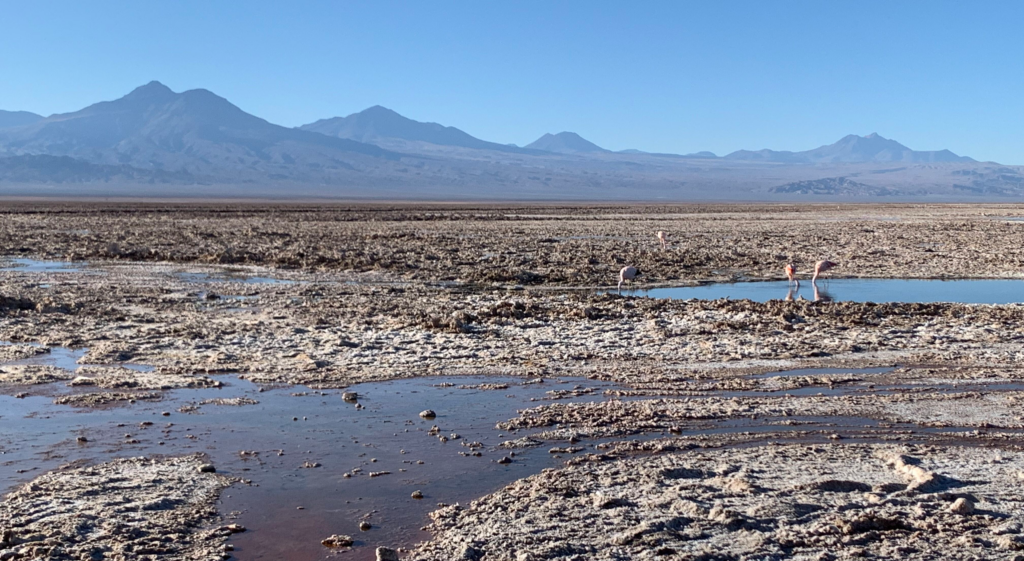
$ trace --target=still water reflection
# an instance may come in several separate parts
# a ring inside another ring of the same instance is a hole
[[[694,286],[628,291],[622,291],[627,295],[674,299],[748,299],[761,302],[776,299],[793,300],[875,302],[903,302],[916,303],[939,302],[954,302],[972,304],[1003,304],[1024,302],[1024,283],[1020,280],[935,280],[913,279],[837,279],[821,281],[816,283],[802,282],[798,286],[782,281],[715,283]]]

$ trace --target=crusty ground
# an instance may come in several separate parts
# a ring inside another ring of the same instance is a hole
[[[583,461],[526,478],[469,505],[444,507],[432,513],[434,539],[414,550],[411,560],[494,560],[499,561],[672,559],[743,560],[766,559],[1018,559],[1024,547],[1024,478],[1024,457],[1019,452],[961,447],[829,444],[769,446],[675,452],[615,461]]]
[[[875,421],[874,438],[896,443],[774,447],[751,435],[742,448],[681,452],[673,445],[635,445],[635,452],[595,457],[518,482],[466,508],[439,510],[432,528],[437,536],[416,554],[426,559],[760,558],[854,556],[933,558],[953,550],[964,557],[1011,558],[1019,544],[1015,436],[985,439],[969,431],[1024,429],[1019,407],[1024,388],[985,386],[1024,382],[1024,306],[657,300],[598,293],[592,288],[613,286],[623,264],[640,265],[647,285],[713,280],[780,278],[783,264],[793,259],[804,270],[823,256],[841,262],[836,276],[1020,278],[1024,223],[1005,220],[1024,213],[1016,206],[767,206],[763,205],[583,207],[401,206],[9,204],[0,211],[0,255],[55,259],[90,259],[90,267],[73,272],[0,271],[0,340],[15,343],[0,347],[0,390],[11,393],[44,392],[57,382],[77,389],[54,397],[60,403],[94,407],[134,399],[158,399],[166,389],[215,386],[224,374],[264,383],[339,388],[357,383],[423,375],[508,374],[534,378],[573,375],[618,382],[620,400],[596,404],[558,404],[559,395],[500,424],[501,431],[543,430],[538,438],[557,442],[557,453],[572,455],[576,439],[693,432],[726,421],[780,425],[804,417],[851,417]],[[960,431],[946,440],[983,441],[1004,451],[941,445],[942,434],[930,434],[931,447],[908,448],[912,430],[888,430],[894,423]],[[77,372],[21,363],[57,346],[88,348]],[[811,367],[893,367],[891,373],[752,378],[752,374]],[[893,459],[908,453],[939,476],[945,487],[911,487]],[[71,492],[100,469],[100,480],[116,463],[43,476],[68,477]],[[0,506],[11,520],[31,514],[15,493]],[[977,514],[965,516],[944,510],[960,495],[977,505]],[[198,283],[178,272],[209,273],[225,282]],[[732,441],[710,432],[700,442],[710,448]],[[274,277],[291,283],[248,284],[244,276]],[[653,235],[666,230],[672,245],[663,251]],[[151,364],[153,373],[122,368],[121,363]],[[822,393],[785,394],[818,387]]]
[[[222,489],[231,483],[231,479],[212,473],[201,473],[199,469],[205,462],[199,455],[158,459],[140,458],[121,459],[97,465],[59,470],[39,477],[6,496],[0,506],[0,558],[19,560],[72,560],[89,559],[210,561],[222,559],[230,530],[206,527],[217,520],[215,504]]]
[[[1016,205],[767,205],[561,206],[441,205],[200,205],[72,203],[6,203],[0,211],[0,254],[68,259],[108,259],[186,263],[245,264],[311,271],[386,272],[398,279],[554,286],[608,286],[625,263],[640,267],[649,283],[734,278],[783,278],[783,265],[791,259],[803,271],[812,270],[814,261],[827,257],[840,263],[837,276],[874,277],[1021,277],[1024,223],[1005,220],[1024,214],[1024,208]],[[665,230],[671,246],[663,251],[654,233]]]

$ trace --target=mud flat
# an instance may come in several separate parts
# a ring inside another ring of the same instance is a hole
[[[1017,249],[1024,240],[1023,208],[1004,206],[680,206],[676,207],[332,206],[45,205],[11,203],[0,214],[0,424],[0,479],[8,496],[0,506],[0,530],[14,528],[4,547],[23,557],[63,559],[53,540],[85,544],[67,559],[115,552],[127,559],[227,556],[239,559],[374,559],[376,546],[394,547],[406,559],[740,558],[849,556],[930,558],[960,546],[965,558],[1017,556],[1019,446],[1024,436],[1024,304],[839,302],[787,300],[669,300],[608,293],[622,264],[640,265],[644,287],[780,277],[783,263],[829,257],[841,263],[837,277],[1022,279]],[[183,538],[173,548],[141,535],[132,547],[82,525],[78,539],[34,516],[34,505],[85,504],[103,519],[117,488],[100,482],[98,496],[74,490],[131,466],[190,466],[199,453],[218,470],[156,477],[185,489],[198,486],[202,505],[182,506],[155,481],[145,496],[166,494],[172,502],[149,510],[134,494],[127,511]],[[319,541],[332,535],[350,535],[353,547],[326,548]],[[69,480],[23,495],[25,484]],[[940,483],[914,484],[918,466]],[[667,230],[671,246],[663,251],[652,234]],[[248,531],[223,534],[232,522]]]
[[[5,559],[139,559],[156,557],[179,560],[220,560],[229,549],[225,541],[228,536],[244,529],[234,524],[207,530],[203,525],[217,519],[215,504],[221,490],[232,482],[228,478],[215,474],[203,457],[195,455],[173,458],[127,458],[85,467],[71,467],[41,476],[7,495],[0,507],[0,555]]]
[[[444,508],[432,513],[434,539],[414,552],[413,558],[426,560],[479,559],[541,560],[546,559],[816,559],[871,558],[936,559],[1018,558],[1024,546],[1021,494],[1024,457],[1020,453],[955,446],[829,445],[787,445],[663,454],[613,461],[587,457],[569,467],[532,476],[472,504]]]
[[[1017,251],[1024,243],[1024,208],[1014,205],[646,205],[538,206],[470,205],[272,205],[260,204],[208,205],[67,203],[8,203],[0,211],[0,255],[62,260],[119,260],[261,266],[312,271],[387,272],[401,279],[552,286],[608,286],[623,264],[637,265],[647,274],[646,283],[739,278],[783,278],[782,267],[790,259],[806,272],[818,258],[829,257],[841,264],[836,276],[895,278],[1022,278]],[[664,252],[654,236],[658,229],[667,232],[670,245]]]

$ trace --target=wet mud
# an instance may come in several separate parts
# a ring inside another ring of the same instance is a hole
[[[376,546],[409,547],[430,536],[419,530],[439,502],[451,504],[473,500],[520,478],[558,464],[562,457],[545,449],[506,450],[495,423],[533,402],[559,396],[568,388],[588,388],[574,400],[603,400],[609,384],[580,379],[534,381],[503,378],[455,378],[417,379],[356,385],[344,391],[324,392],[301,386],[261,387],[233,376],[221,376],[219,387],[169,391],[155,400],[122,400],[113,407],[78,409],[62,406],[69,389],[58,385],[40,388],[39,395],[24,398],[0,397],[0,421],[9,433],[0,442],[0,485],[11,488],[28,477],[69,465],[91,465],[119,457],[159,457],[166,454],[200,454],[221,473],[242,481],[221,495],[218,508],[248,530],[230,538],[233,555],[241,559],[318,559],[327,553],[319,541],[335,533],[359,536],[347,553],[347,559],[373,559]],[[426,420],[418,414],[428,406],[436,416]],[[594,451],[602,441],[595,440],[581,449]],[[360,532],[359,523],[370,522],[372,529]],[[410,497],[417,490],[422,498]]]

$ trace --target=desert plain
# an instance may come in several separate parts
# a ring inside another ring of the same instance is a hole
[[[1024,559],[1024,304],[821,300],[680,300],[648,298],[632,289],[783,280],[785,263],[796,263],[806,287],[815,260],[833,259],[835,279],[1003,279],[1024,282],[1024,207],[1012,205],[519,204],[421,203],[207,203],[6,201],[0,212],[0,560],[380,559],[536,561],[602,559]],[[384,434],[410,434],[431,445],[398,449],[376,433],[352,432],[331,414],[354,427],[368,414]],[[477,403],[516,402],[510,409],[483,404],[472,426],[460,424],[460,398]],[[619,293],[618,271],[629,264],[644,273]],[[291,514],[260,518],[280,501]],[[355,504],[382,484],[373,507]],[[440,407],[430,391],[453,396]]]

